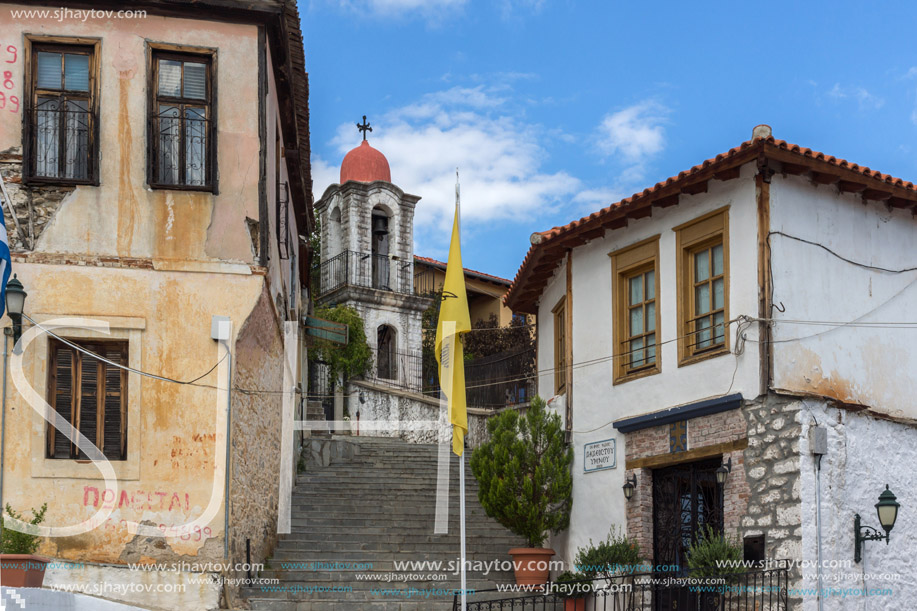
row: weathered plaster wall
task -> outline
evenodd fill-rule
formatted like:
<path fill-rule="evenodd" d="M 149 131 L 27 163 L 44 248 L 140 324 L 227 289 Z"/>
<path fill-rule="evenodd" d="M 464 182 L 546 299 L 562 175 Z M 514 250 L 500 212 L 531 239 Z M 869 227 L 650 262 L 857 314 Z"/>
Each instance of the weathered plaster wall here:
<path fill-rule="evenodd" d="M 280 356 L 284 354 L 283 336 L 266 288 L 240 332 L 236 345 L 234 385 L 238 390 L 233 394 L 231 443 L 232 447 L 230 507 L 230 558 L 237 563 L 253 562 L 258 564 L 270 556 L 277 539 L 277 528 L 280 467 L 282 396 L 276 392 L 283 388 L 283 364 Z M 246 559 L 246 539 L 250 540 L 251 558 Z"/>
<path fill-rule="evenodd" d="M 223 511 L 219 511 L 206 532 L 181 532 L 181 525 L 200 516 L 211 495 L 215 453 L 216 391 L 208 388 L 185 386 L 130 375 L 129 382 L 128 460 L 113 463 L 119 482 L 119 492 L 107 491 L 94 465 L 45 458 L 45 424 L 40 415 L 30 408 L 10 384 L 7 399 L 5 479 L 2 499 L 16 508 L 27 509 L 49 501 L 48 525 L 71 525 L 91 517 L 102 506 L 115 507 L 111 517 L 88 534 L 45 541 L 40 551 L 54 557 L 116 563 L 175 560 L 188 555 L 207 559 L 222 558 Z M 41 321 L 61 316 L 80 316 L 111 322 L 113 336 L 130 340 L 130 363 L 138 368 L 183 381 L 207 372 L 219 358 L 217 345 L 210 337 L 211 315 L 228 315 L 239 327 L 248 317 L 263 288 L 261 276 L 173 272 L 108 267 L 34 264 L 19 260 L 15 268 L 30 292 L 26 310 Z M 47 395 L 47 338 L 39 338 L 24 353 L 24 368 L 27 379 L 41 396 Z M 161 539 L 129 536 L 120 520 L 142 521 L 159 526 L 168 536 Z M 97 332 L 59 330 L 60 335 L 72 337 L 105 337 Z M 215 372 L 200 382 L 216 384 Z"/>
<path fill-rule="evenodd" d="M 161 611 L 172 611 L 178 609 L 185 611 L 210 611 L 219 609 L 221 588 L 216 574 L 186 571 L 139 571 L 117 566 L 90 563 L 72 564 L 55 563 L 46 571 L 43 583 L 43 588 L 66 587 L 81 587 L 94 596 L 83 601 L 84 607 L 77 605 L 75 609 L 83 608 L 102 611 L 107 608 L 103 599 L 140 604 L 146 609 Z M 143 596 L 133 592 L 121 592 L 118 587 L 133 583 L 156 592 L 155 596 Z M 72 609 L 58 601 L 57 606 L 51 605 L 48 609 Z M 31 610 L 32 606 L 29 602 L 25 608 Z M 111 611 L 118 611 L 116 606 Z"/>
<path fill-rule="evenodd" d="M 913 350 L 913 334 L 888 328 L 847 327 L 787 323 L 780 321 L 877 322 L 912 321 L 917 301 L 917 271 L 898 274 L 862 268 L 843 261 L 815 245 L 802 243 L 779 235 L 771 235 L 775 303 L 783 303 L 786 312 L 774 311 L 774 388 L 833 398 L 845 403 L 863 405 L 892 416 L 917 419 L 917 407 L 910 398 L 917 376 L 917 351 Z M 840 194 L 836 186 L 818 186 L 800 177 L 782 177 L 778 174 L 771 183 L 771 229 L 821 244 L 849 260 L 894 270 L 914 267 L 917 262 L 917 220 L 906 210 L 889 209 L 885 204 L 864 201 L 858 194 Z"/>
<path fill-rule="evenodd" d="M 114 28 L 106 20 L 78 20 L 32 19 L 26 24 L 12 19 L 9 9 L 0 14 L 0 38 L 18 47 L 17 61 L 4 65 L 14 84 L 13 92 L 24 100 L 24 30 L 31 34 L 101 38 L 100 113 L 100 186 L 77 186 L 48 222 L 35 246 L 42 251 L 175 260 L 253 262 L 251 240 L 244 218 L 258 219 L 258 162 L 259 154 L 257 85 L 257 27 L 245 25 L 150 16 L 143 19 L 121 19 Z M 217 49 L 217 90 L 219 195 L 146 188 L 146 145 L 147 107 L 146 40 Z M 22 114 L 5 109 L 0 114 L 0 151 L 21 152 Z M 17 203 L 24 204 L 29 189 L 18 190 Z M 38 197 L 46 197 L 41 189 L 37 189 Z M 13 9 L 28 6 L 7 5 Z"/>
<path fill-rule="evenodd" d="M 873 417 L 869 413 L 831 407 L 823 400 L 805 399 L 797 413 L 797 427 L 800 432 L 801 557 L 809 566 L 804 569 L 804 588 L 817 588 L 815 564 L 817 559 L 816 482 L 815 460 L 809 448 L 808 431 L 815 423 L 828 429 L 828 452 L 820 461 L 822 561 L 826 565 L 822 573 L 822 586 L 828 588 L 891 589 L 891 594 L 865 597 L 861 595 L 825 597 L 824 608 L 841 611 L 863 611 L 876 609 L 903 611 L 917 608 L 917 580 L 914 573 L 915 541 L 913 534 L 917 528 L 917 472 L 913 467 L 916 427 Z M 881 529 L 874 506 L 887 484 L 902 506 L 889 543 L 872 541 L 864 544 L 862 564 L 854 564 L 853 520 L 856 513 L 861 514 L 862 524 Z M 815 596 L 806 597 L 802 610 L 811 611 L 818 609 Z"/>
<path fill-rule="evenodd" d="M 612 421 L 732 392 L 751 398 L 759 394 L 759 366 L 757 349 L 746 349 L 740 357 L 728 354 L 679 368 L 677 346 L 677 308 L 676 235 L 672 228 L 729 205 L 729 317 L 733 319 L 742 314 L 757 316 L 757 227 L 754 164 L 745 165 L 738 179 L 709 182 L 707 194 L 680 195 L 678 206 L 654 210 L 651 217 L 630 221 L 626 229 L 614 230 L 573 250 L 573 307 L 567 311 L 573 318 L 573 397 L 574 497 L 568 541 L 563 552 L 568 558 L 591 539 L 603 538 L 613 524 L 623 525 L 627 513 L 621 487 L 624 483 L 623 459 L 624 437 L 611 428 Z M 620 351 L 613 346 L 611 262 L 608 253 L 660 234 L 659 253 L 660 293 L 657 306 L 661 310 L 660 342 L 670 342 L 660 347 L 661 373 L 613 386 L 612 355 Z M 545 398 L 554 396 L 553 309 L 566 290 L 566 265 L 560 265 L 538 301 L 538 393 Z M 586 474 L 583 469 L 583 444 L 613 438 L 618 442 L 618 468 Z M 757 330 L 751 327 L 747 332 L 750 339 L 756 339 Z M 729 327 L 730 345 L 734 345 L 734 327 Z"/>

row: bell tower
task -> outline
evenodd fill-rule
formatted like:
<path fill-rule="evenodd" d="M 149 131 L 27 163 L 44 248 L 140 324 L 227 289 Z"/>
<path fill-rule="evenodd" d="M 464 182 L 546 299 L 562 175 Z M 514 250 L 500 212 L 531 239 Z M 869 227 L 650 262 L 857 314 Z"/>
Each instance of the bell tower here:
<path fill-rule="evenodd" d="M 370 145 L 365 135 L 372 130 L 364 115 L 363 123 L 356 126 L 363 132 L 363 141 L 343 158 L 340 173 L 340 182 L 329 186 L 315 206 L 321 226 L 321 260 L 319 265 L 317 299 L 319 305 L 348 305 L 361 313 L 368 342 L 374 353 L 372 377 L 378 381 L 417 391 L 421 390 L 421 314 L 430 306 L 430 299 L 414 293 L 413 225 L 414 209 L 420 198 L 404 192 L 392 182 L 388 161 L 382 153 Z"/>

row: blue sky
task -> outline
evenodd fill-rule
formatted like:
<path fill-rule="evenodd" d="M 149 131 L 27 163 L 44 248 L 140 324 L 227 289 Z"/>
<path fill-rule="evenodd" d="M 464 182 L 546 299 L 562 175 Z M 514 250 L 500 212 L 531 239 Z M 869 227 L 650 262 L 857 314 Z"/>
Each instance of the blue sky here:
<path fill-rule="evenodd" d="M 374 128 L 369 140 L 389 158 L 394 183 L 420 197 L 415 222 L 415 253 L 441 259 L 446 257 L 454 196 L 454 168 L 461 168 L 464 266 L 512 279 L 528 248 L 530 234 L 581 217 L 749 139 L 754 124 L 769 123 L 777 137 L 917 182 L 917 38 L 913 35 L 917 6 L 893 1 L 869 6 L 859 3 L 653 3 L 553 0 L 300 0 L 310 84 L 312 147 L 316 198 L 337 179 L 341 158 L 361 140 L 354 124 L 366 113 Z"/>

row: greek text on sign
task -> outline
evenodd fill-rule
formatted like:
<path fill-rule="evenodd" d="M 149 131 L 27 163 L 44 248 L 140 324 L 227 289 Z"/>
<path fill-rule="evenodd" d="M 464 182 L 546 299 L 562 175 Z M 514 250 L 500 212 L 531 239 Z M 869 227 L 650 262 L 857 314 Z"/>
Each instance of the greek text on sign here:
<path fill-rule="evenodd" d="M 584 471 L 587 472 L 616 468 L 616 439 L 606 440 L 585 444 L 584 449 Z"/>

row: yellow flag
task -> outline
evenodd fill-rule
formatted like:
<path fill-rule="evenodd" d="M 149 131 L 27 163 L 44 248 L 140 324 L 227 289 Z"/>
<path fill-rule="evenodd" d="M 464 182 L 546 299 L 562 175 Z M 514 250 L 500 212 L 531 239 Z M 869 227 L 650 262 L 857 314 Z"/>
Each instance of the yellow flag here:
<path fill-rule="evenodd" d="M 463 351 L 459 336 L 471 329 L 470 317 L 460 247 L 459 214 L 459 205 L 457 200 L 449 254 L 443 289 L 442 299 L 436 331 L 435 348 L 436 357 L 439 364 L 439 376 L 441 388 L 448 402 L 449 421 L 453 427 L 453 452 L 457 455 L 462 456 L 464 445 L 464 437 L 467 432 L 467 413 L 465 387 Z"/>

